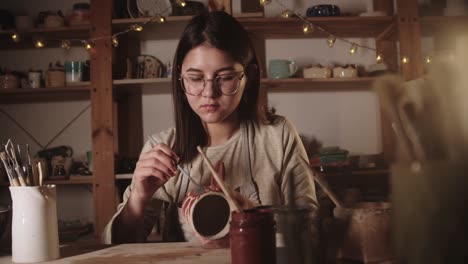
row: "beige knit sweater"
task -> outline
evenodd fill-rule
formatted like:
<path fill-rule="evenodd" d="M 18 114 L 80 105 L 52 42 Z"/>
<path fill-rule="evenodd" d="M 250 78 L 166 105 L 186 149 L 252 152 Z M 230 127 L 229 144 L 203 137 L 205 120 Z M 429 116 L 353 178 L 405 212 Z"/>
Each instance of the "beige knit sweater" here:
<path fill-rule="evenodd" d="M 248 198 L 253 199 L 256 195 L 251 193 L 252 189 L 244 187 L 252 180 L 256 183 L 259 201 L 263 205 L 285 205 L 290 203 L 290 197 L 294 197 L 296 204 L 313 210 L 317 209 L 317 203 L 314 184 L 312 177 L 299 161 L 300 157 L 307 159 L 306 152 L 295 128 L 286 118 L 279 116 L 273 124 L 266 125 L 250 122 L 242 124 L 241 129 L 223 145 L 204 148 L 205 153 L 212 162 L 223 161 L 225 166 L 225 183 L 234 190 L 238 190 Z M 189 181 L 188 192 L 180 190 L 183 182 L 188 180 L 180 173 L 172 178 L 154 194 L 153 198 L 171 202 L 180 201 L 191 190 L 198 186 Z M 194 180 L 204 185 L 210 185 L 210 171 L 199 155 L 189 164 L 182 164 Z M 123 202 L 118 205 L 117 211 L 106 227 L 102 237 L 104 243 L 112 243 L 112 225 L 115 218 L 121 211 L 130 196 L 132 189 L 133 182 L 126 190 L 123 196 Z M 170 129 L 152 136 L 157 140 L 170 146 L 174 145 L 175 129 Z M 157 216 L 156 202 L 147 207 L 146 217 L 148 235 Z M 294 196 L 290 195 L 289 181 L 289 177 L 293 177 L 295 188 Z M 147 141 L 141 152 L 146 152 L 153 148 L 153 142 Z M 181 222 L 187 240 L 191 240 L 185 224 Z M 178 192 L 181 197 L 177 199 Z"/>

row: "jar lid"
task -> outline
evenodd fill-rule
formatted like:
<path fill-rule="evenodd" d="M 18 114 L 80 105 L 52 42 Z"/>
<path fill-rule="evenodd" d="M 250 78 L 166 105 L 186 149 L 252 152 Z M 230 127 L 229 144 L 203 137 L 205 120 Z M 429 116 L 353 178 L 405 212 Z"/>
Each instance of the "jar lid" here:
<path fill-rule="evenodd" d="M 75 3 L 73 6 L 73 10 L 89 10 L 90 8 L 90 4 L 88 3 Z"/>

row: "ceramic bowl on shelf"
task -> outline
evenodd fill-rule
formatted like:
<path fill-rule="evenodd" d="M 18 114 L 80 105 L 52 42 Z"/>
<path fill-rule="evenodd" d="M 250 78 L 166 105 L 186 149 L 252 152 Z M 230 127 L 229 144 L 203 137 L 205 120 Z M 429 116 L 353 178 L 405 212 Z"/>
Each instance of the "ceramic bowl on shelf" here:
<path fill-rule="evenodd" d="M 329 68 L 330 67 L 317 65 L 318 66 L 314 66 L 308 67 L 303 68 L 303 77 L 306 78 L 330 78 L 331 76 L 331 69 Z"/>
<path fill-rule="evenodd" d="M 341 12 L 339 7 L 335 5 L 323 4 L 325 5 L 316 5 L 311 7 L 307 9 L 306 14 L 307 17 L 315 17 L 334 16 L 340 16 Z"/>
<path fill-rule="evenodd" d="M 350 66 L 352 65 L 349 65 L 345 66 L 337 66 L 333 68 L 333 78 L 350 78 L 357 77 L 358 75 L 356 67 Z"/>

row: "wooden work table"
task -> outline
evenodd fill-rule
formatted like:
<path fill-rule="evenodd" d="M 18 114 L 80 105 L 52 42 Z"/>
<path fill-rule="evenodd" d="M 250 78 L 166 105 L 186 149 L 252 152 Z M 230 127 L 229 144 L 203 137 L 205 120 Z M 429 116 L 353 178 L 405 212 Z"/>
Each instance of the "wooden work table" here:
<path fill-rule="evenodd" d="M 209 249 L 196 245 L 184 242 L 185 243 L 149 243 L 139 244 L 103 245 L 97 246 L 95 245 L 81 246 L 77 248 L 72 246 L 68 247 L 61 247 L 61 258 L 47 263 L 62 264 L 91 264 L 96 263 L 100 264 L 115 263 L 146 263 L 144 264 L 155 263 L 161 264 L 168 263 L 183 263 L 190 264 L 194 263 L 217 264 L 231 263 L 230 248 L 220 249 Z M 0 256 L 0 263 L 13 263 L 10 256 Z"/>

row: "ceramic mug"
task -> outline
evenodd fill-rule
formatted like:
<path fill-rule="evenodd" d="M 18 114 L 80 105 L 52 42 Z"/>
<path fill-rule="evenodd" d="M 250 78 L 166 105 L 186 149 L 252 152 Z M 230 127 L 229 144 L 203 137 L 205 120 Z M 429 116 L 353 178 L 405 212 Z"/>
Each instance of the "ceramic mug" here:
<path fill-rule="evenodd" d="M 208 244 L 217 240 L 221 242 L 216 245 L 221 246 L 227 246 L 222 243 L 222 239 L 227 237 L 229 230 L 229 223 L 231 219 L 231 212 L 234 210 L 211 175 L 211 185 L 198 188 L 187 195 L 182 204 L 182 210 L 183 216 L 187 224 L 189 225 L 196 237 L 198 237 L 203 244 Z M 221 167 L 221 170 L 224 170 L 224 166 L 222 165 L 216 167 Z M 224 173 L 219 173 L 221 178 Z M 225 243 L 229 242 L 227 239 Z"/>
<path fill-rule="evenodd" d="M 28 73 L 28 77 L 29 85 L 30 88 L 40 88 L 41 86 L 41 72 L 36 71 L 32 71 Z"/>
<path fill-rule="evenodd" d="M 292 76 L 297 72 L 298 68 L 295 62 L 293 61 L 288 60 L 284 59 L 275 59 L 269 61 L 269 77 L 277 79 L 288 78 Z"/>
<path fill-rule="evenodd" d="M 82 61 L 66 61 L 65 63 L 66 81 L 67 83 L 78 82 L 82 81 L 83 69 L 84 65 Z"/>
<path fill-rule="evenodd" d="M 60 254 L 59 249 L 58 226 L 56 203 L 56 185 L 46 185 L 44 186 L 14 187 L 10 187 L 10 190 L 13 204 L 12 235 L 12 260 L 16 263 L 26 263 L 50 261 L 59 258 Z"/>

